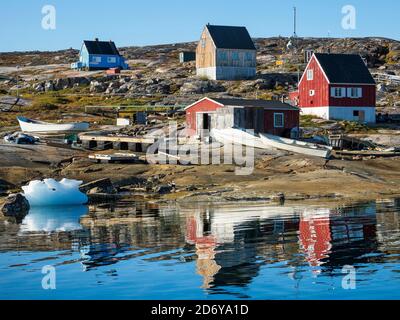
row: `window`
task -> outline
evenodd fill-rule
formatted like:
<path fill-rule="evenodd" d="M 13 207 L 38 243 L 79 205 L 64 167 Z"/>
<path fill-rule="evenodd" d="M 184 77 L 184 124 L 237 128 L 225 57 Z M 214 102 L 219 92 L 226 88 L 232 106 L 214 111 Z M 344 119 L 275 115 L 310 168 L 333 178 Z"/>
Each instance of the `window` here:
<path fill-rule="evenodd" d="M 314 74 L 313 69 L 309 69 L 308 71 L 307 69 L 307 80 L 309 81 L 313 80 L 314 76 Z"/>
<path fill-rule="evenodd" d="M 117 62 L 117 58 L 115 57 L 108 57 L 107 60 L 108 63 L 116 63 Z"/>
<path fill-rule="evenodd" d="M 253 54 L 250 52 L 246 52 L 245 57 L 246 60 L 249 61 L 253 60 Z"/>
<path fill-rule="evenodd" d="M 277 128 L 283 128 L 284 126 L 284 114 L 282 113 L 274 113 L 274 127 Z"/>
<path fill-rule="evenodd" d="M 102 60 L 101 57 L 97 56 L 93 56 L 92 58 L 92 62 L 97 63 L 101 63 Z"/>
<path fill-rule="evenodd" d="M 203 38 L 201 40 L 201 47 L 204 48 L 206 47 L 206 40 L 207 39 Z"/>
<path fill-rule="evenodd" d="M 226 51 L 220 51 L 218 54 L 219 59 L 223 61 L 227 61 L 228 60 L 227 53 Z"/>
<path fill-rule="evenodd" d="M 310 90 L 309 95 L 311 96 L 315 96 L 315 90 Z"/>
<path fill-rule="evenodd" d="M 239 60 L 239 53 L 237 52 L 233 52 L 232 55 L 232 59 L 235 60 Z"/>
<path fill-rule="evenodd" d="M 356 110 L 354 111 L 353 112 L 353 117 L 359 117 L 360 115 L 360 111 Z"/>
<path fill-rule="evenodd" d="M 341 98 L 346 97 L 346 88 L 337 87 L 333 87 L 332 89 L 331 87 L 331 97 L 337 98 Z"/>
<path fill-rule="evenodd" d="M 352 88 L 348 88 L 347 91 L 347 96 L 350 98 L 361 98 L 362 96 L 362 88 L 358 88 L 354 87 Z"/>

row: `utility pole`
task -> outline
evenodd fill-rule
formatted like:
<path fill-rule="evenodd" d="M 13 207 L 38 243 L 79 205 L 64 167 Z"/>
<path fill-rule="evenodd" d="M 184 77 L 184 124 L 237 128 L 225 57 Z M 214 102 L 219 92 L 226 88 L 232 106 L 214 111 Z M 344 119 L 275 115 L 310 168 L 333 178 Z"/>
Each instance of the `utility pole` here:
<path fill-rule="evenodd" d="M 296 38 L 297 38 L 297 8 L 295 7 L 293 7 L 294 13 L 294 32 L 293 37 Z"/>

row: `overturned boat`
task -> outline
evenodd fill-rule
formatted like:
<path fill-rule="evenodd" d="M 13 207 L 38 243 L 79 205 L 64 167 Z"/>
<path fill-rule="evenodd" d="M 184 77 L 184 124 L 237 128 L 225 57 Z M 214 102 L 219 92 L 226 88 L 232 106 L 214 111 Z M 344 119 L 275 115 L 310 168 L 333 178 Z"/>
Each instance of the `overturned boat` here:
<path fill-rule="evenodd" d="M 16 117 L 23 132 L 51 133 L 62 132 L 81 132 L 89 130 L 89 123 L 82 122 L 78 123 L 68 123 L 62 124 L 50 123 L 37 120 L 34 120 L 23 117 Z"/>
<path fill-rule="evenodd" d="M 331 155 L 332 147 L 326 146 L 295 140 L 289 139 L 267 134 L 260 134 L 261 140 L 265 147 L 274 148 L 301 154 L 324 158 L 328 159 Z"/>
<path fill-rule="evenodd" d="M 226 129 L 212 129 L 210 133 L 211 137 L 220 143 L 225 144 L 243 145 L 249 147 L 253 147 L 259 149 L 268 149 L 262 141 L 258 136 L 246 131 L 238 129 L 232 128 Z"/>

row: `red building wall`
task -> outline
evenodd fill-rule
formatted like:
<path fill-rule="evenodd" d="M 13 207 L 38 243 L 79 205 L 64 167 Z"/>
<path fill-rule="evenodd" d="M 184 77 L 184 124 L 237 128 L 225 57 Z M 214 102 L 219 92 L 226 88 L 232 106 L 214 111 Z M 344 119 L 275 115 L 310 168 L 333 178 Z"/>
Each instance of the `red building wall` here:
<path fill-rule="evenodd" d="M 300 112 L 293 110 L 281 110 L 283 111 L 275 110 L 264 110 L 264 125 L 265 133 L 271 134 L 273 135 L 290 137 L 290 131 L 294 128 L 299 127 L 299 122 Z M 284 128 L 274 128 L 274 113 L 284 113 Z"/>
<path fill-rule="evenodd" d="M 329 106 L 338 107 L 343 107 L 347 106 L 352 107 L 366 107 L 368 106 L 375 107 L 376 103 L 376 85 L 340 85 L 330 84 L 319 65 L 315 57 L 313 57 L 307 69 L 305 70 L 303 78 L 299 85 L 299 107 L 325 107 Z M 351 88 L 352 87 L 362 88 L 363 90 L 362 98 L 337 98 L 331 97 L 331 87 Z M 307 70 L 312 69 L 314 70 L 314 76 L 313 80 L 307 80 Z M 315 90 L 315 96 L 310 96 L 310 90 Z"/>
<path fill-rule="evenodd" d="M 207 111 L 211 112 L 215 111 L 220 108 L 221 108 L 221 105 L 207 99 L 200 101 L 188 109 L 186 111 L 186 119 L 187 127 L 188 131 L 192 132 L 191 136 L 195 134 L 197 129 L 196 126 L 196 113 L 201 112 L 207 112 Z"/>
<path fill-rule="evenodd" d="M 305 72 L 302 80 L 299 85 L 299 107 L 320 107 L 329 106 L 330 90 L 329 83 L 324 74 L 317 61 L 314 56 Z M 306 74 L 309 69 L 314 69 L 314 75 L 313 80 L 309 81 Z M 310 96 L 310 90 L 315 90 L 315 96 Z"/>
<path fill-rule="evenodd" d="M 376 103 L 376 85 L 329 85 L 329 94 L 332 87 L 353 88 L 351 87 L 362 88 L 362 98 L 338 98 L 330 97 L 329 102 L 329 106 L 341 107 L 345 106 L 354 107 L 375 107 Z"/>

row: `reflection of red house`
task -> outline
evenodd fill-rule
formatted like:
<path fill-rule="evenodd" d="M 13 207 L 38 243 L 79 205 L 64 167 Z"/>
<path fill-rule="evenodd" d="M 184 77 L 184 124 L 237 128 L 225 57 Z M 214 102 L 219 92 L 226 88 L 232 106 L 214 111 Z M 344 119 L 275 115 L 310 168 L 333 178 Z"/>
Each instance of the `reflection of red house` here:
<path fill-rule="evenodd" d="M 192 216 L 187 219 L 186 230 L 186 241 L 191 244 L 199 245 L 207 247 L 212 247 L 213 249 L 216 245 L 216 241 L 214 237 L 212 236 L 204 236 L 202 231 L 198 229 L 199 225 L 196 218 Z"/>
<path fill-rule="evenodd" d="M 300 240 L 302 248 L 307 255 L 307 259 L 311 266 L 315 267 L 321 265 L 321 261 L 329 256 L 330 251 L 332 247 L 331 242 L 332 241 L 330 225 L 330 220 L 329 216 L 325 217 L 318 217 L 302 218 L 300 222 L 299 233 L 300 231 Z"/>

